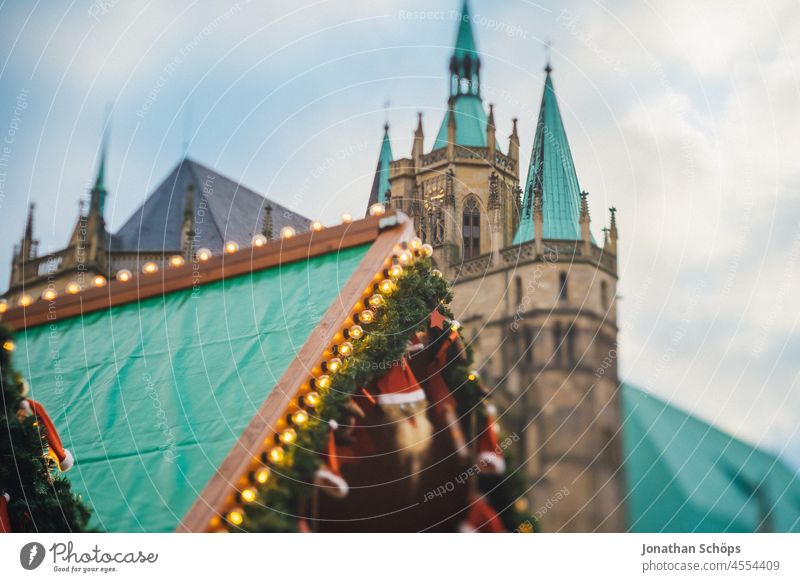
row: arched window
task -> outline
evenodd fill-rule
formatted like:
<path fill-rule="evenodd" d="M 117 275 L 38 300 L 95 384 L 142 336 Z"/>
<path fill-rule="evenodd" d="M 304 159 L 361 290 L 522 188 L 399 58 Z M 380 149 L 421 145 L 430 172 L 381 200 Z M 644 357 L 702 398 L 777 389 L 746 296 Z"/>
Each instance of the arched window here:
<path fill-rule="evenodd" d="M 573 368 L 577 365 L 576 354 L 575 337 L 577 333 L 574 322 L 570 327 L 566 334 L 567 352 L 567 361 L 569 367 Z"/>
<path fill-rule="evenodd" d="M 567 272 L 561 272 L 559 276 L 559 300 L 567 300 L 568 296 L 567 279 Z"/>
<path fill-rule="evenodd" d="M 564 340 L 562 327 L 560 323 L 556 323 L 553 329 L 553 363 L 557 366 L 563 365 L 563 350 L 562 346 Z"/>
<path fill-rule="evenodd" d="M 463 255 L 464 259 L 469 259 L 480 255 L 480 212 L 476 198 L 469 198 L 465 203 L 463 213 Z"/>
<path fill-rule="evenodd" d="M 601 297 L 602 309 L 606 310 L 610 307 L 608 299 L 608 286 L 606 281 L 601 281 L 600 287 Z"/>
<path fill-rule="evenodd" d="M 523 294 L 523 284 L 521 276 L 515 276 L 515 287 L 516 297 L 515 299 L 517 307 L 520 311 L 524 309 L 523 302 L 524 299 Z"/>

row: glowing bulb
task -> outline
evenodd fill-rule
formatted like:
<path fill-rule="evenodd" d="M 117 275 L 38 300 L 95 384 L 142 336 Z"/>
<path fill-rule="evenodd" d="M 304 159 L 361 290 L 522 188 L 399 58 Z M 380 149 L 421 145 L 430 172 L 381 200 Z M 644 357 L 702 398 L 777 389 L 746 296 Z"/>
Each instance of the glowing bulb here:
<path fill-rule="evenodd" d="M 312 222 L 311 227 L 312 231 L 317 232 L 321 231 L 324 227 L 322 223 L 319 221 L 316 221 Z"/>
<path fill-rule="evenodd" d="M 105 277 L 101 275 L 96 275 L 92 280 L 92 285 L 95 287 L 103 287 L 106 285 L 107 281 Z"/>
<path fill-rule="evenodd" d="M 66 287 L 66 292 L 73 295 L 78 293 L 81 291 L 81 287 L 78 283 L 74 282 L 70 282 Z"/>
<path fill-rule="evenodd" d="M 256 490 L 251 487 L 243 489 L 240 493 L 241 500 L 247 503 L 252 503 L 256 498 Z"/>
<path fill-rule="evenodd" d="M 353 347 L 351 343 L 347 342 L 343 342 L 338 348 L 339 354 L 346 357 L 351 355 L 353 351 Z"/>
<path fill-rule="evenodd" d="M 364 324 L 371 324 L 374 320 L 374 315 L 372 311 L 368 310 L 364 310 L 359 313 L 359 321 Z"/>
<path fill-rule="evenodd" d="M 270 469 L 267 467 L 261 467 L 253 474 L 253 478 L 257 483 L 262 484 L 266 484 L 269 480 L 271 473 Z"/>
<path fill-rule="evenodd" d="M 335 373 L 342 367 L 342 360 L 338 358 L 332 358 L 327 364 L 327 368 L 330 372 Z M 349 355 L 344 353 L 341 355 Z M 341 350 L 340 348 L 340 353 L 342 353 Z M 352 350 L 352 345 L 350 349 Z"/>
<path fill-rule="evenodd" d="M 255 247 L 261 247 L 268 243 L 267 238 L 267 237 L 262 234 L 256 234 L 252 239 L 252 246 Z"/>
<path fill-rule="evenodd" d="M 143 273 L 148 274 L 152 274 L 157 272 L 158 270 L 158 265 L 154 262 L 150 261 L 152 262 L 147 262 L 143 267 Z"/>
<path fill-rule="evenodd" d="M 380 203 L 376 203 L 369 207 L 369 212 L 370 216 L 381 216 L 385 214 L 385 207 Z"/>
<path fill-rule="evenodd" d="M 398 278 L 402 275 L 403 271 L 403 267 L 401 265 L 397 264 L 391 267 L 388 271 L 389 276 L 393 279 L 397 279 Z"/>
<path fill-rule="evenodd" d="M 281 229 L 281 233 L 280 234 L 282 239 L 289 239 L 294 237 L 296 233 L 295 229 L 290 226 L 286 226 Z"/>
<path fill-rule="evenodd" d="M 57 293 L 54 289 L 50 288 L 47 288 L 42 294 L 42 299 L 46 300 L 47 301 L 51 301 L 55 300 L 58 294 Z"/>
<path fill-rule="evenodd" d="M 474 372 L 470 372 L 468 375 L 468 379 L 471 381 L 475 381 L 478 377 L 476 373 Z"/>
<path fill-rule="evenodd" d="M 269 450 L 268 457 L 270 461 L 277 464 L 282 462 L 285 458 L 285 453 L 283 449 L 279 446 L 275 446 Z"/>
<path fill-rule="evenodd" d="M 452 320 L 451 323 L 450 327 L 452 331 L 459 331 L 461 327 L 461 324 L 456 320 Z"/>
<path fill-rule="evenodd" d="M 360 339 L 364 335 L 363 328 L 358 325 L 354 325 L 349 328 L 348 333 L 350 338 L 355 339 Z"/>
<path fill-rule="evenodd" d="M 322 375 L 317 378 L 316 383 L 318 387 L 322 389 L 326 389 L 330 387 L 331 380 L 329 375 Z"/>
<path fill-rule="evenodd" d="M 308 413 L 305 410 L 301 409 L 295 412 L 291 417 L 291 420 L 294 425 L 301 427 L 308 423 L 309 417 Z"/>
<path fill-rule="evenodd" d="M 313 408 L 317 407 L 321 402 L 321 398 L 318 392 L 313 391 L 306 394 L 303 398 L 303 403 Z"/>
<path fill-rule="evenodd" d="M 414 237 L 408 242 L 408 246 L 411 250 L 415 251 L 419 250 L 422 246 L 422 242 L 420 238 L 416 237 Z"/>
<path fill-rule="evenodd" d="M 239 250 L 239 246 L 237 242 L 233 241 L 230 241 L 225 244 L 225 252 L 229 254 L 233 254 L 237 252 Z"/>
<path fill-rule="evenodd" d="M 229 512 L 227 516 L 227 521 L 233 525 L 237 526 L 242 524 L 244 519 L 243 514 L 241 510 L 236 509 Z"/>
<path fill-rule="evenodd" d="M 382 295 L 378 294 L 374 294 L 370 297 L 369 302 L 370 306 L 377 308 L 383 305 L 384 303 L 384 299 Z"/>
<path fill-rule="evenodd" d="M 121 269 L 123 270 L 118 271 L 116 275 L 116 279 L 121 282 L 125 282 L 129 281 L 132 277 L 132 272 L 126 269 Z"/>
<path fill-rule="evenodd" d="M 381 293 L 388 294 L 394 291 L 395 287 L 394 283 L 389 279 L 383 279 L 379 285 L 379 289 Z"/>
<path fill-rule="evenodd" d="M 426 257 L 430 257 L 433 253 L 433 249 L 432 245 L 425 243 L 427 244 L 423 244 L 420 250 L 422 255 Z"/>
<path fill-rule="evenodd" d="M 178 255 L 173 255 L 175 256 L 170 257 L 169 262 L 170 266 L 173 267 L 180 267 L 184 265 L 185 264 L 185 260 L 182 256 Z"/>
<path fill-rule="evenodd" d="M 349 213 L 345 213 L 341 215 L 341 220 L 343 224 L 348 224 L 352 222 L 352 217 Z"/>
<path fill-rule="evenodd" d="M 297 438 L 297 432 L 292 428 L 288 428 L 281 432 L 279 438 L 282 443 L 287 444 L 291 444 L 295 442 Z"/>
<path fill-rule="evenodd" d="M 212 256 L 212 252 L 208 249 L 206 248 L 202 248 L 197 251 L 196 256 L 198 260 L 202 261 L 206 261 L 209 260 Z"/>
<path fill-rule="evenodd" d="M 3 344 L 2 346 L 5 351 L 12 352 L 15 350 L 15 343 L 11 340 L 6 340 Z"/>
<path fill-rule="evenodd" d="M 18 302 L 20 306 L 25 307 L 26 307 L 30 306 L 33 301 L 31 297 L 32 296 L 30 296 L 26 294 L 22 294 L 19 298 Z"/>
<path fill-rule="evenodd" d="M 410 252 L 406 251 L 401 251 L 397 256 L 399 263 L 403 266 L 409 266 L 413 261 L 413 256 Z"/>
<path fill-rule="evenodd" d="M 442 273 L 441 271 L 437 269 L 433 269 L 431 272 L 433 276 L 440 278 L 444 275 Z"/>
<path fill-rule="evenodd" d="M 8 301 L 5 299 L 0 299 L 0 313 L 5 313 L 8 309 Z"/>

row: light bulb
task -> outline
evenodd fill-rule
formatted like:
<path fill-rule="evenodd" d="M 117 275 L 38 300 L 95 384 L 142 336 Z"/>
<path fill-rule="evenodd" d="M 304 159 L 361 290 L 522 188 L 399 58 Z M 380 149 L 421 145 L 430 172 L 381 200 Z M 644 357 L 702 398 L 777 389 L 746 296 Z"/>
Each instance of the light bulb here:
<path fill-rule="evenodd" d="M 322 375 L 317 378 L 316 383 L 318 387 L 322 389 L 326 389 L 330 387 L 331 380 L 329 375 Z"/>
<path fill-rule="evenodd" d="M 414 237 L 408 242 L 408 246 L 411 250 L 415 251 L 419 250 L 422 246 L 422 242 L 420 238 L 416 237 Z"/>
<path fill-rule="evenodd" d="M 171 267 L 180 267 L 184 265 L 185 264 L 185 260 L 182 256 L 178 255 L 174 255 L 169 259 L 169 263 Z"/>
<path fill-rule="evenodd" d="M 351 343 L 347 342 L 343 342 L 343 343 L 339 345 L 338 350 L 339 354 L 346 357 L 351 355 L 353 351 L 353 347 Z"/>
<path fill-rule="evenodd" d="M 81 291 L 81 287 L 78 283 L 74 282 L 70 282 L 66 287 L 65 289 L 68 294 L 72 294 L 73 295 L 78 293 Z"/>
<path fill-rule="evenodd" d="M 369 299 L 369 305 L 375 308 L 381 307 L 384 303 L 384 299 L 382 295 L 378 294 L 373 294 Z"/>
<path fill-rule="evenodd" d="M 303 403 L 313 408 L 317 407 L 321 402 L 321 398 L 318 392 L 312 391 L 303 396 Z"/>
<path fill-rule="evenodd" d="M 252 239 L 252 246 L 255 247 L 261 247 L 268 243 L 267 238 L 267 237 L 262 234 L 256 234 Z"/>
<path fill-rule="evenodd" d="M 225 245 L 225 252 L 229 254 L 233 254 L 237 252 L 239 249 L 239 245 L 237 242 L 233 241 L 228 241 Z"/>
<path fill-rule="evenodd" d="M 349 337 L 353 339 L 359 339 L 363 336 L 364 332 L 362 327 L 358 325 L 354 325 L 349 328 L 348 333 Z"/>
<path fill-rule="evenodd" d="M 212 252 L 208 249 L 206 248 L 202 248 L 197 251 L 196 256 L 198 260 L 202 261 L 206 261 L 209 260 L 212 256 Z"/>
<path fill-rule="evenodd" d="M 335 373 L 341 368 L 342 364 L 342 360 L 338 358 L 332 358 L 327 364 L 327 368 L 330 372 Z M 349 355 L 344 353 L 341 355 Z M 340 349 L 340 353 L 342 353 L 341 351 Z M 352 351 L 352 346 L 351 349 Z"/>
<path fill-rule="evenodd" d="M 312 231 L 317 232 L 321 231 L 324 227 L 322 223 L 319 221 L 313 221 L 311 225 L 311 227 Z"/>
<path fill-rule="evenodd" d="M 227 516 L 227 521 L 233 525 L 237 526 L 243 524 L 244 517 L 242 511 L 238 509 L 230 511 Z"/>
<path fill-rule="evenodd" d="M 440 278 L 444 275 L 442 273 L 441 271 L 437 269 L 433 269 L 431 272 L 433 276 Z"/>
<path fill-rule="evenodd" d="M 308 423 L 309 417 L 308 413 L 302 409 L 298 409 L 295 413 L 291 415 L 291 421 L 295 426 L 301 427 Z"/>
<path fill-rule="evenodd" d="M 30 295 L 24 294 L 23 294 L 19 297 L 18 304 L 23 307 L 26 307 L 30 306 L 33 301 Z"/>
<path fill-rule="evenodd" d="M 413 255 L 408 251 L 403 250 L 397 256 L 398 261 L 402 266 L 406 266 L 410 265 L 413 261 Z"/>
<path fill-rule="evenodd" d="M 42 294 L 42 299 L 46 300 L 47 301 L 51 301 L 55 300 L 58 294 L 57 293 L 54 289 L 50 288 L 47 288 Z"/>
<path fill-rule="evenodd" d="M 475 381 L 478 377 L 477 373 L 475 372 L 470 372 L 468 375 L 468 379 L 471 381 Z"/>
<path fill-rule="evenodd" d="M 374 313 L 369 310 L 364 310 L 359 313 L 359 321 L 364 324 L 371 324 L 374 320 Z"/>
<path fill-rule="evenodd" d="M 393 279 L 397 279 L 398 278 L 402 275 L 403 271 L 403 267 L 401 265 L 397 264 L 391 267 L 388 271 L 389 276 Z"/>
<path fill-rule="evenodd" d="M 341 215 L 341 220 L 343 224 L 348 224 L 352 222 L 352 217 L 349 213 L 345 213 Z"/>
<path fill-rule="evenodd" d="M 0 313 L 5 313 L 8 309 L 8 301 L 5 299 L 0 299 Z"/>
<path fill-rule="evenodd" d="M 274 463 L 281 463 L 285 457 L 285 453 L 283 449 L 279 446 L 275 446 L 270 449 L 268 455 L 269 460 Z"/>
<path fill-rule="evenodd" d="M 127 282 L 128 281 L 132 278 L 132 272 L 126 269 L 122 269 L 117 272 L 116 277 L 117 281 L 123 282 Z"/>
<path fill-rule="evenodd" d="M 384 294 L 388 294 L 392 293 L 395 288 L 394 283 L 389 279 L 385 279 L 380 282 L 379 287 L 380 292 Z"/>
<path fill-rule="evenodd" d="M 452 331 L 459 331 L 461 327 L 461 324 L 456 320 L 452 320 L 451 323 L 450 327 Z"/>
<path fill-rule="evenodd" d="M 380 216 L 384 215 L 386 211 L 384 206 L 380 203 L 376 203 L 369 207 L 369 212 L 370 216 Z"/>
<path fill-rule="evenodd" d="M 6 340 L 3 344 L 2 346 L 5 351 L 12 352 L 15 350 L 15 343 L 11 340 Z"/>
<path fill-rule="evenodd" d="M 271 473 L 270 468 L 263 466 L 253 473 L 252 479 L 256 482 L 260 484 L 266 484 L 269 480 Z"/>
<path fill-rule="evenodd" d="M 297 432 L 292 428 L 288 428 L 281 432 L 279 438 L 282 443 L 287 444 L 291 444 L 295 442 L 297 438 Z"/>
<path fill-rule="evenodd" d="M 154 262 L 146 262 L 142 269 L 145 274 L 152 274 L 158 271 L 158 265 Z"/>
<path fill-rule="evenodd" d="M 250 487 L 243 489 L 240 493 L 241 500 L 247 503 L 252 503 L 256 498 L 257 494 L 255 488 Z"/>
<path fill-rule="evenodd" d="M 92 280 L 92 285 L 95 287 L 103 287 L 106 285 L 107 281 L 105 277 L 101 275 L 96 275 Z"/>
<path fill-rule="evenodd" d="M 296 233 L 295 229 L 293 227 L 289 226 L 285 226 L 285 227 L 281 229 L 281 238 L 284 239 L 289 239 L 294 237 Z"/>
<path fill-rule="evenodd" d="M 427 244 L 423 244 L 420 250 L 422 255 L 426 257 L 430 257 L 433 253 L 433 249 L 432 245 L 425 243 Z"/>

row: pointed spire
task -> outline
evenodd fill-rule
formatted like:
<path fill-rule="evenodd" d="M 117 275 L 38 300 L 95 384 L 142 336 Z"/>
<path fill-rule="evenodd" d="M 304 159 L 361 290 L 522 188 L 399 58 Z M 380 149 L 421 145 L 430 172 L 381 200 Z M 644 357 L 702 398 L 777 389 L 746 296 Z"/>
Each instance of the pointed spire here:
<path fill-rule="evenodd" d="M 452 97 L 463 95 L 472 95 L 479 96 L 480 88 L 479 76 L 480 70 L 480 61 L 471 24 L 471 17 L 467 0 L 464 0 L 459 15 L 459 26 L 457 32 L 454 51 L 450 63 L 451 82 L 450 93 Z"/>
<path fill-rule="evenodd" d="M 264 208 L 262 224 L 261 233 L 270 241 L 273 237 L 273 222 L 272 215 L 273 209 L 271 204 L 267 203 Z"/>
<path fill-rule="evenodd" d="M 39 243 L 33 237 L 33 229 L 35 205 L 32 201 L 29 206 L 26 224 L 25 232 L 22 239 L 20 249 L 20 257 L 24 260 L 35 258 L 37 253 L 36 250 Z"/>
<path fill-rule="evenodd" d="M 536 129 L 522 209 L 520 226 L 514 239 L 515 244 L 534 239 L 534 228 L 531 220 L 535 189 L 539 188 L 543 201 L 544 225 L 543 239 L 581 240 L 582 236 L 580 225 L 580 188 L 551 76 L 552 68 L 548 61 L 544 89 Z"/>
<path fill-rule="evenodd" d="M 613 206 L 609 208 L 610 214 L 610 226 L 608 230 L 607 238 L 604 245 L 604 249 L 614 254 L 617 254 L 618 230 L 616 220 L 616 215 L 617 209 Z"/>
<path fill-rule="evenodd" d="M 423 114 L 422 112 L 418 112 L 418 124 L 414 134 L 414 137 L 412 149 L 412 157 L 416 167 L 420 166 L 423 153 L 424 136 L 422 120 Z"/>
<path fill-rule="evenodd" d="M 101 190 L 105 190 L 105 177 L 108 142 L 108 131 L 105 131 L 102 139 L 99 157 L 98 169 L 94 187 L 96 189 Z"/>
<path fill-rule="evenodd" d="M 517 170 L 519 165 L 519 138 L 517 124 L 518 126 L 518 120 L 516 117 L 512 119 L 513 126 L 512 127 L 512 132 L 509 138 L 509 143 L 508 154 L 510 158 L 516 162 Z"/>
<path fill-rule="evenodd" d="M 388 121 L 384 124 L 384 133 L 378 159 L 367 208 L 367 213 L 373 204 L 377 203 L 388 204 L 390 196 L 390 179 L 391 163 L 393 159 L 389 135 L 389 124 Z"/>
<path fill-rule="evenodd" d="M 588 192 L 582 191 L 580 194 L 581 201 L 580 216 L 579 220 L 581 227 L 582 253 L 586 256 L 590 256 L 592 239 L 591 241 L 590 216 L 588 202 Z"/>
<path fill-rule="evenodd" d="M 496 140 L 496 130 L 494 114 L 494 104 L 490 103 L 489 106 L 489 114 L 486 127 L 487 145 L 489 152 L 489 158 L 491 163 L 494 163 L 497 143 Z"/>

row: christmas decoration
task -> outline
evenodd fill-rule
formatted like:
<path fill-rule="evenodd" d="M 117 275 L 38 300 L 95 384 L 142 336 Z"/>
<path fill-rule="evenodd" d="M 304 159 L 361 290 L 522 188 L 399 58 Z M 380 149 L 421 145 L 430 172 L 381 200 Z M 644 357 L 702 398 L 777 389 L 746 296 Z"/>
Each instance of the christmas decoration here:
<path fill-rule="evenodd" d="M 42 405 L 27 397 L 27 382 L 12 370 L 13 337 L 6 327 L 0 325 L 0 382 L 2 386 L 2 413 L 0 417 L 0 531 L 25 532 L 53 532 L 84 531 L 88 522 L 90 511 L 72 490 L 69 481 L 61 475 L 58 469 L 67 470 L 73 463 L 72 455 L 63 446 L 53 423 Z"/>

